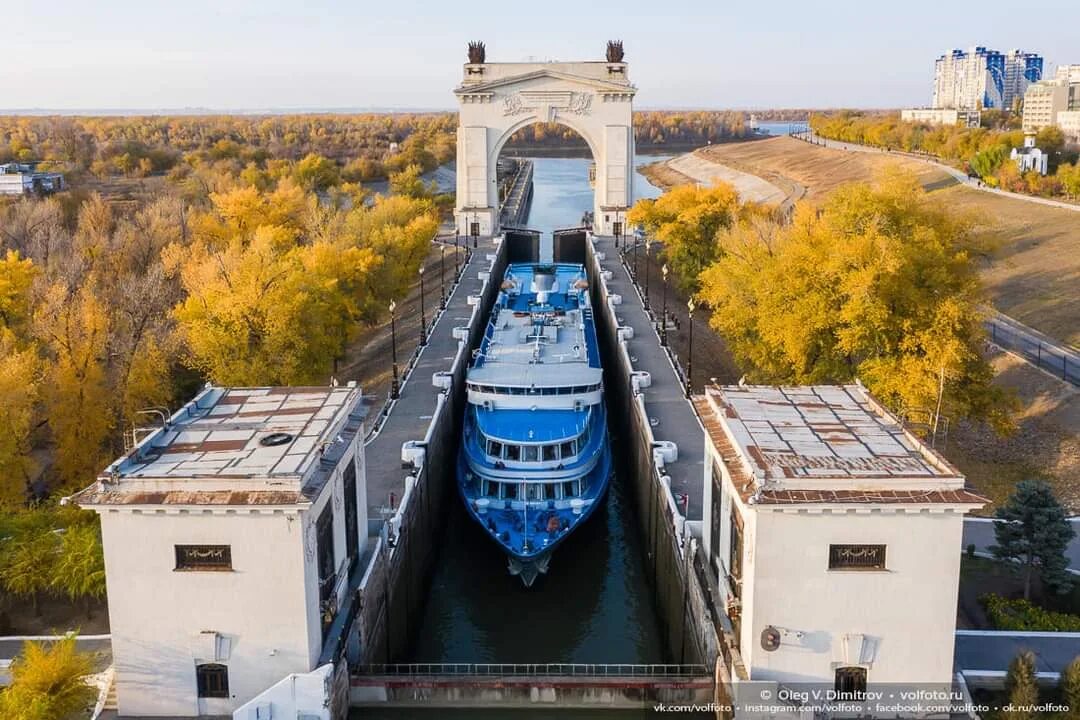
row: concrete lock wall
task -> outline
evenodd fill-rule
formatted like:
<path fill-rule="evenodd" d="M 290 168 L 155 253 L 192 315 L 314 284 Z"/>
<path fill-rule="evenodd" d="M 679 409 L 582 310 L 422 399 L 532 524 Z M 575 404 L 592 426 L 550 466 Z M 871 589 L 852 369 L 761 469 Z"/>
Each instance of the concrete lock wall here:
<path fill-rule="evenodd" d="M 620 450 L 627 463 L 625 481 L 629 482 L 637 517 L 646 545 L 646 574 L 655 595 L 667 648 L 674 662 L 702 664 L 712 668 L 717 662 L 719 643 L 715 627 L 710 620 L 711 598 L 694 570 L 694 558 L 701 550 L 685 528 L 686 520 L 679 512 L 672 491 L 662 480 L 652 454 L 655 439 L 649 422 L 644 395 L 634 393 L 631 381 L 633 366 L 625 341 L 618 338 L 617 304 L 604 279 L 602 262 L 618 262 L 618 258 L 608 258 L 598 253 L 590 238 L 586 251 L 591 293 L 604 362 L 604 386 L 613 430 L 621 440 Z"/>
<path fill-rule="evenodd" d="M 465 400 L 465 374 L 473 349 L 478 347 L 506 265 L 505 243 L 500 242 L 490 256 L 490 264 L 478 272 L 487 273 L 478 302 L 473 306 L 468 325 L 468 340 L 460 342 L 450 371 L 452 378 L 451 388 L 439 395 L 424 438 L 426 449 L 424 464 L 418 469 L 402 469 L 403 473 L 412 475 L 416 479 L 407 485 L 400 506 L 402 520 L 393 548 L 385 537 L 379 539 L 359 589 L 360 605 L 354 630 L 359 633 L 360 654 L 354 661 L 360 664 L 389 663 L 399 659 L 411 644 L 421 613 L 446 516 L 447 503 L 453 501 L 457 449 Z M 443 317 L 439 323 L 454 322 L 450 317 Z"/>
<path fill-rule="evenodd" d="M 681 705 L 703 705 L 713 699 L 712 683 L 699 681 L 670 682 L 666 684 L 636 685 L 633 678 L 607 683 L 590 682 L 578 677 L 551 677 L 528 679 L 506 677 L 493 682 L 458 681 L 452 678 L 434 679 L 429 682 L 396 682 L 391 678 L 371 678 L 371 684 L 353 683 L 353 699 L 358 706 L 426 707 L 471 708 L 534 708 L 548 706 L 563 709 L 640 709 L 654 704 Z"/>

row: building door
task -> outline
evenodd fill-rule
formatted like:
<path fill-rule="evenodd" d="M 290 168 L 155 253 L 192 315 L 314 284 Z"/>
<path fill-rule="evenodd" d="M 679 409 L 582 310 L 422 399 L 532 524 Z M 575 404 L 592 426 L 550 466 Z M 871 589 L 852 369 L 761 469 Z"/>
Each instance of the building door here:
<path fill-rule="evenodd" d="M 839 697 L 853 699 L 865 697 L 867 685 L 867 670 L 862 667 L 841 667 L 836 669 L 835 674 L 834 688 Z"/>

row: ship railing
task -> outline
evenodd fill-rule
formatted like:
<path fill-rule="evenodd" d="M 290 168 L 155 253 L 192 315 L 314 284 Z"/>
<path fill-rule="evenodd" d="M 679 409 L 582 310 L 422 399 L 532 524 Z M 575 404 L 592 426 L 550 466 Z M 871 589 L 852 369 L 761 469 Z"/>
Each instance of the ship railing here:
<path fill-rule="evenodd" d="M 529 664 L 518 663 L 402 663 L 398 664 L 383 664 L 361 665 L 356 670 L 357 674 L 366 675 L 423 676 L 493 676 L 544 677 L 563 676 L 586 677 L 618 677 L 675 678 L 711 676 L 710 670 L 703 664 L 600 664 L 554 663 Z"/>

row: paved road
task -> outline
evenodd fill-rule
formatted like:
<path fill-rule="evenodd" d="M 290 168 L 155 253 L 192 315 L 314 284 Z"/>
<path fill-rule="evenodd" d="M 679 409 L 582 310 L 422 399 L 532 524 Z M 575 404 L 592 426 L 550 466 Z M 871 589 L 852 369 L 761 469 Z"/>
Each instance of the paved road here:
<path fill-rule="evenodd" d="M 877 154 L 892 154 L 920 161 L 938 168 L 946 172 L 960 182 L 972 189 L 1014 199 L 1076 212 L 1080 212 L 1080 205 L 996 189 L 987 186 L 976 179 L 970 178 L 963 172 L 951 166 L 930 158 L 915 154 L 898 151 L 889 152 L 879 148 L 824 139 L 817 136 L 791 135 L 797 139 L 813 142 L 828 148 L 857 152 L 863 152 Z"/>
<path fill-rule="evenodd" d="M 985 329 L 992 342 L 1002 348 L 1015 354 L 1031 364 L 1053 375 L 1074 385 L 1080 386 L 1080 352 L 1068 345 L 1045 335 L 1002 313 L 989 309 L 989 315 L 984 322 Z"/>
<path fill-rule="evenodd" d="M 989 546 L 994 544 L 995 540 L 994 531 L 994 520 L 978 518 L 965 518 L 963 533 L 963 545 L 965 549 L 970 544 L 975 544 L 977 552 L 989 553 Z M 1070 561 L 1070 570 L 1076 574 L 1080 575 L 1080 517 L 1073 517 L 1070 521 L 1077 534 L 1069 545 L 1066 553 Z M 1080 652 L 1080 641 L 1078 641 L 1078 652 Z"/>
<path fill-rule="evenodd" d="M 1080 656 L 1080 633 L 1022 633 L 998 631 L 962 631 L 956 631 L 954 658 L 954 666 L 957 671 L 976 672 L 1006 672 L 1009 664 L 1020 652 L 1030 650 L 1036 654 L 1036 673 L 1058 673 L 1074 659 Z"/>
<path fill-rule="evenodd" d="M 108 637 L 102 638 L 92 637 L 90 638 L 78 638 L 77 643 L 78 648 L 85 652 L 111 652 L 111 641 Z M 3 637 L 0 640 L 0 659 L 12 659 L 19 655 L 24 645 L 25 640 L 21 638 L 14 639 Z"/>
<path fill-rule="evenodd" d="M 597 249 L 606 255 L 601 267 L 612 272 L 612 279 L 607 283 L 611 292 L 621 295 L 623 304 L 616 306 L 616 315 L 621 325 L 633 327 L 634 337 L 627 343 L 635 369 L 649 371 L 652 385 L 644 390 L 647 413 L 654 422 L 653 431 L 656 440 L 672 440 L 678 444 L 678 461 L 666 466 L 665 470 L 671 478 L 671 488 L 677 499 L 681 494 L 688 499 L 688 509 L 683 513 L 688 520 L 703 519 L 704 432 L 685 393 L 683 384 L 675 372 L 643 307 L 642 299 L 634 289 L 629 273 L 619 260 L 619 255 L 614 246 L 614 238 L 597 236 L 595 242 Z M 659 301 L 660 278 L 652 276 L 651 291 L 654 310 Z M 641 256 L 640 269 L 644 270 L 644 246 L 637 249 Z"/>

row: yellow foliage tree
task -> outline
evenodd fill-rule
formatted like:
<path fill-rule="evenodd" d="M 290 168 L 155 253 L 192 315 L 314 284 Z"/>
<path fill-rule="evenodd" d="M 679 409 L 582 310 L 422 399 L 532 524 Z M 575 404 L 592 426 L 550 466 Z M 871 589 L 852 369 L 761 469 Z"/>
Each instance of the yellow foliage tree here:
<path fill-rule="evenodd" d="M 22 259 L 16 251 L 8 250 L 3 258 L 0 258 L 0 328 L 6 328 L 20 338 L 26 329 L 31 315 L 30 308 L 30 289 L 34 279 L 37 275 L 37 271 L 30 259 Z"/>
<path fill-rule="evenodd" d="M 895 409 L 936 411 L 941 390 L 943 413 L 989 420 L 1001 431 L 1009 428 L 1010 399 L 991 383 L 992 371 L 980 353 L 983 340 L 978 307 L 983 297 L 973 258 L 988 249 L 972 220 L 951 213 L 926 196 L 913 176 L 894 174 L 883 178 L 877 187 L 856 184 L 838 190 L 820 210 L 800 205 L 790 226 L 744 221 L 721 235 L 722 256 L 702 274 L 701 297 L 713 307 L 712 325 L 727 338 L 734 355 L 756 380 L 775 383 L 824 383 L 862 379 L 874 394 Z"/>
<path fill-rule="evenodd" d="M 107 376 L 109 322 L 104 308 L 87 285 L 73 292 L 64 283 L 55 283 L 48 290 L 35 315 L 37 334 L 53 359 L 47 371 L 44 396 L 48 421 L 56 443 L 56 470 L 64 488 L 80 487 L 89 483 L 109 459 L 108 440 L 114 425 Z"/>
<path fill-rule="evenodd" d="M 33 428 L 39 394 L 40 370 L 36 349 L 17 350 L 13 335 L 10 331 L 0 328 L 0 507 L 19 505 L 26 500 L 28 485 L 31 480 L 35 465 L 31 452 L 30 436 Z"/>
<path fill-rule="evenodd" d="M 86 680 L 93 670 L 90 655 L 78 651 L 75 635 L 49 643 L 25 642 L 21 656 L 12 664 L 12 681 L 10 686 L 0 691 L 0 715 L 7 720 L 68 720 L 85 715 L 94 702 L 95 692 Z"/>
<path fill-rule="evenodd" d="M 718 183 L 711 187 L 702 187 L 690 184 L 675 187 L 658 198 L 638 201 L 628 214 L 627 219 L 631 224 L 643 226 L 653 238 L 662 243 L 664 256 L 681 283 L 687 287 L 696 287 L 698 275 L 719 256 L 720 246 L 717 240 L 717 232 L 730 227 L 739 217 L 761 214 L 764 210 L 753 205 L 740 205 L 735 189 L 727 183 Z"/>

